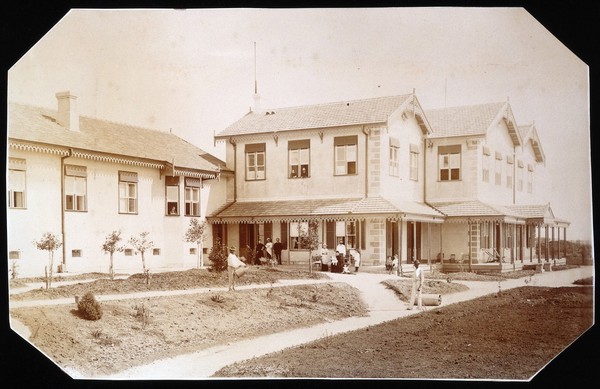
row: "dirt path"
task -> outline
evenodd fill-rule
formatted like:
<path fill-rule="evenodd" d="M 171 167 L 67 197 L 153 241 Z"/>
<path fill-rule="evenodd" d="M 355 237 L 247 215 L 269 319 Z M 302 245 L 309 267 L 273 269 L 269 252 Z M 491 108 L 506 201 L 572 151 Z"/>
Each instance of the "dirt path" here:
<path fill-rule="evenodd" d="M 406 306 L 395 297 L 392 291 L 384 287 L 380 282 L 386 279 L 394 279 L 393 275 L 359 273 L 354 275 L 332 274 L 332 280 L 348 283 L 361 291 L 361 296 L 369 306 L 369 317 L 356 317 L 295 330 L 282 332 L 243 341 L 230 343 L 198 352 L 182 355 L 126 370 L 104 378 L 117 379 L 203 379 L 211 377 L 218 370 L 233 363 L 310 342 L 321 338 L 375 325 L 391 320 L 417 314 L 417 310 L 407 311 Z M 488 282 L 460 281 L 469 286 L 470 290 L 449 295 L 443 297 L 442 306 L 472 299 L 493 293 L 526 285 L 558 287 L 571 285 L 573 281 L 593 276 L 593 267 L 582 267 L 563 271 L 539 273 L 528 279 L 522 279 Z"/>

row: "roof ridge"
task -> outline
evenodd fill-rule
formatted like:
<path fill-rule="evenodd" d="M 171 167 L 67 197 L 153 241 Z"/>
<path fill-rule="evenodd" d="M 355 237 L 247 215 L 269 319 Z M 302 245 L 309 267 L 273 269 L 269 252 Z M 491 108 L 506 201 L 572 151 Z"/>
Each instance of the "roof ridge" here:
<path fill-rule="evenodd" d="M 384 96 L 368 98 L 364 99 L 342 100 L 331 102 L 320 103 L 312 104 L 307 104 L 295 106 L 281 107 L 274 107 L 267 109 L 267 111 L 272 110 L 290 110 L 302 108 L 322 106 L 328 106 L 346 103 L 368 102 L 380 99 L 389 99 L 403 97 L 408 97 L 412 95 L 410 92 L 409 94 L 405 94 Z"/>
<path fill-rule="evenodd" d="M 448 110 L 458 109 L 469 108 L 475 108 L 487 106 L 493 106 L 497 105 L 500 106 L 506 104 L 506 101 L 498 101 L 496 102 L 483 103 L 475 104 L 460 105 L 454 106 L 441 108 L 437 108 L 429 109 L 425 110 L 425 114 L 431 113 L 434 112 L 440 112 Z"/>

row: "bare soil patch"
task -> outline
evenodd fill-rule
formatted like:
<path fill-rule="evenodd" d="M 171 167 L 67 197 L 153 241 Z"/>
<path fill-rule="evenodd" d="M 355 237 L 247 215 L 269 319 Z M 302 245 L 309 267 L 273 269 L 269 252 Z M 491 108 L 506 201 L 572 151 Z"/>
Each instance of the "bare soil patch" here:
<path fill-rule="evenodd" d="M 438 280 L 432 280 L 426 279 L 423 284 L 423 294 L 438 294 L 445 295 L 468 290 L 469 288 L 463 284 Z M 385 286 L 391 289 L 395 292 L 399 299 L 405 302 L 408 302 L 410 298 L 412 287 L 412 280 L 406 279 L 393 279 L 391 280 L 387 280 L 382 282 Z"/>
<path fill-rule="evenodd" d="M 593 288 L 589 286 L 556 288 L 536 287 L 523 287 L 444 307 L 428 310 L 416 315 L 348 333 L 331 337 L 232 365 L 222 369 L 214 375 L 221 377 L 296 377 L 347 378 L 412 378 L 528 380 L 575 339 L 593 324 Z"/>
<path fill-rule="evenodd" d="M 89 321 L 80 317 L 75 304 L 48 307 L 18 308 L 11 310 L 11 315 L 25 324 L 31 331 L 30 341 L 60 366 L 68 371 L 74 371 L 86 377 L 108 375 L 130 367 L 243 339 L 311 325 L 330 320 L 337 320 L 352 316 L 362 316 L 367 314 L 366 306 L 362 303 L 357 290 L 343 283 L 325 283 L 325 284 L 254 289 L 234 292 L 202 293 L 182 296 L 129 299 L 101 303 L 103 315 L 99 321 Z"/>
<path fill-rule="evenodd" d="M 110 281 L 107 274 L 97 273 L 90 273 L 74 277 L 61 277 L 53 279 L 53 286 L 47 290 L 42 287 L 23 293 L 11 296 L 11 300 L 51 299 L 80 296 L 89 291 L 95 295 L 116 294 L 121 294 L 163 290 L 185 290 L 203 288 L 218 288 L 227 287 L 228 283 L 227 272 L 213 272 L 206 269 L 191 269 L 189 270 L 158 273 L 152 274 L 147 284 L 144 274 L 134 274 L 124 279 L 119 278 Z M 274 283 L 282 279 L 324 279 L 328 278 L 325 273 L 315 272 L 311 274 L 305 271 L 263 267 L 251 266 L 246 274 L 236 281 L 236 285 L 265 284 Z M 58 285 L 58 281 L 73 281 L 80 280 L 81 282 L 69 285 Z M 35 282 L 43 282 L 42 278 L 16 281 L 22 285 L 24 281 Z M 10 287 L 15 287 L 12 282 Z M 96 279 L 90 283 L 90 279 Z"/>

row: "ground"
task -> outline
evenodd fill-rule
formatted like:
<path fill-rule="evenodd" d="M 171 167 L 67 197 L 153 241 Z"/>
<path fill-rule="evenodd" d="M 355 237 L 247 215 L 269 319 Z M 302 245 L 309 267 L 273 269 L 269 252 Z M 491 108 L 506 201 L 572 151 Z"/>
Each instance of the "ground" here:
<path fill-rule="evenodd" d="M 308 344 L 229 366 L 216 373 L 216 377 L 261 377 L 388 378 L 478 379 L 528 380 L 592 324 L 592 286 L 558 288 L 524 287 L 445 307 L 349 333 L 324 339 Z"/>
<path fill-rule="evenodd" d="M 558 289 L 525 287 L 453 306 L 444 307 L 349 334 L 330 337 L 315 343 L 261 358 L 256 362 L 236 365 L 219 372 L 223 376 L 344 377 L 423 377 L 424 372 L 430 377 L 526 379 L 590 326 L 593 315 L 591 286 Z M 61 366 L 89 376 L 109 374 L 136 365 L 229 342 L 346 317 L 366 315 L 367 310 L 357 297 L 358 291 L 342 283 L 334 282 L 308 286 L 271 287 L 278 278 L 325 278 L 325 274 L 252 267 L 251 271 L 239 281 L 243 284 L 263 284 L 265 288 L 177 296 L 107 301 L 102 303 L 103 315 L 97 322 L 80 318 L 76 304 L 27 308 L 12 308 L 11 315 L 26 324 L 31 331 L 30 341 Z M 116 281 L 103 280 L 53 288 L 49 291 L 39 289 L 10 297 L 13 301 L 81 296 L 88 290 L 98 295 L 163 290 L 221 287 L 226 286 L 226 275 L 200 270 L 155 274 L 148 285 L 139 275 Z M 427 279 L 423 293 L 451 293 L 465 289 L 456 279 L 494 279 L 499 276 L 459 274 L 450 275 L 436 274 L 437 280 Z M 410 280 L 399 278 L 386 284 L 404 300 L 409 289 Z M 411 350 L 398 364 L 399 350 Z M 353 363 L 343 363 L 342 353 Z M 33 280 L 20 280 L 22 284 Z"/>

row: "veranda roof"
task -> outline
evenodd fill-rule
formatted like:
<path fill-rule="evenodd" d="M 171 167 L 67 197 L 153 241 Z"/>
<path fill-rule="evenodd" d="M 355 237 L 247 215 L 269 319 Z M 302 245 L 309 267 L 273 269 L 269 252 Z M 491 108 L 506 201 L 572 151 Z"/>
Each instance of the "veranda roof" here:
<path fill-rule="evenodd" d="M 424 204 L 414 203 L 404 203 L 404 209 L 393 203 L 381 197 L 368 197 L 362 198 L 310 199 L 274 201 L 251 201 L 235 202 L 206 218 L 210 223 L 252 223 L 282 221 L 297 221 L 320 220 L 330 221 L 361 220 L 370 217 L 384 217 L 391 220 L 396 220 L 401 218 L 429 220 L 433 222 L 443 222 L 443 216 L 438 212 Z"/>

